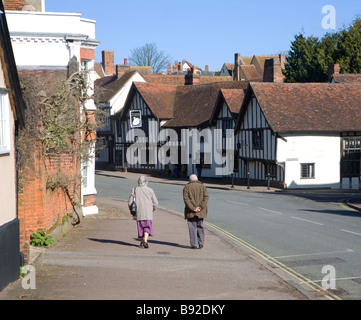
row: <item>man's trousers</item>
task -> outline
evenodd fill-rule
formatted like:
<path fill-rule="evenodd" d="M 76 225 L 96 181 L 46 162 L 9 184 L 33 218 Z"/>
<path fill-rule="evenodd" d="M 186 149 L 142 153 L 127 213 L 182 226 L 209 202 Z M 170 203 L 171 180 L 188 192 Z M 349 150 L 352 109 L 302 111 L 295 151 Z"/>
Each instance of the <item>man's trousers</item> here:
<path fill-rule="evenodd" d="M 203 219 L 197 218 L 199 217 L 193 217 L 195 218 L 191 218 L 187 219 L 188 226 L 190 238 L 190 243 L 191 247 L 203 247 L 204 243 L 204 234 Z"/>

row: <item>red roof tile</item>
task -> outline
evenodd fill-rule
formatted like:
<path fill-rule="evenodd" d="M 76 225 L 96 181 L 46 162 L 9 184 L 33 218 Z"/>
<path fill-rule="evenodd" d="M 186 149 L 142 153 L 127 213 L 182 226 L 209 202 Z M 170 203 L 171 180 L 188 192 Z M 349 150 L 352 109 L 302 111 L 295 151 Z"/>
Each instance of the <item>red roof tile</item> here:
<path fill-rule="evenodd" d="M 301 83 L 294 84 L 278 83 L 265 83 L 255 82 L 251 84 L 251 88 L 271 128 L 276 132 L 326 131 L 340 132 L 345 131 L 361 131 L 361 85 L 352 84 Z M 240 116 L 242 117 L 251 95 L 247 92 Z"/>

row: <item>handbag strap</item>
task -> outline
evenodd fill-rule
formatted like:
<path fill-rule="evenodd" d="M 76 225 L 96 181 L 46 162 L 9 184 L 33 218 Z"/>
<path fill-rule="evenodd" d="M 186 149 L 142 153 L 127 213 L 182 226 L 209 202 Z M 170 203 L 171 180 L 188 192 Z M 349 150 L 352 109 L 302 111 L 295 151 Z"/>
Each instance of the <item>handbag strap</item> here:
<path fill-rule="evenodd" d="M 134 194 L 134 202 L 136 199 L 136 190 L 135 192 L 136 188 L 133 188 Z"/>

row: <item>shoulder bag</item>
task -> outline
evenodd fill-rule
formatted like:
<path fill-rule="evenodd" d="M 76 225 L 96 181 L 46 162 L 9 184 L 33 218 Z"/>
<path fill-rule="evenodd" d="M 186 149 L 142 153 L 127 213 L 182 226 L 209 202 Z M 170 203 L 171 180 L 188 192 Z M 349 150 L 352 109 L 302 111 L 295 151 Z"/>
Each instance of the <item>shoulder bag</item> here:
<path fill-rule="evenodd" d="M 135 188 L 133 188 L 134 192 L 134 198 L 129 208 L 130 208 L 130 212 L 134 217 L 137 213 L 137 208 L 136 201 L 135 203 L 136 197 Z"/>

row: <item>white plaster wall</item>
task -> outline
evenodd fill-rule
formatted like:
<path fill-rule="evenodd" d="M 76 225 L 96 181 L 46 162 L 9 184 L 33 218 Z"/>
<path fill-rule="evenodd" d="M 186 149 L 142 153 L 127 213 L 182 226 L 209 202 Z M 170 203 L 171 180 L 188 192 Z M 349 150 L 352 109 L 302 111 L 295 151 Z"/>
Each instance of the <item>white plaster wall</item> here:
<path fill-rule="evenodd" d="M 8 109 L 9 126 L 8 131 L 10 135 L 10 152 L 4 154 L 0 154 L 0 170 L 1 174 L 0 185 L 0 226 L 16 218 L 16 178 L 15 157 L 14 134 L 14 120 L 13 113 L 11 110 L 8 95 L 4 99 L 5 104 Z M 0 83 L 3 82 L 3 74 L 0 69 Z"/>
<path fill-rule="evenodd" d="M 292 135 L 282 135 L 286 140 L 278 138 L 277 143 L 277 161 L 281 163 L 285 163 L 285 182 L 288 188 L 300 188 L 304 187 L 331 188 L 336 189 L 340 187 L 340 138 L 338 134 L 322 134 L 299 135 L 294 134 Z M 315 163 L 315 179 L 301 179 L 301 163 Z"/>
<path fill-rule="evenodd" d="M 146 82 L 144 78 L 138 73 L 135 73 L 132 78 L 128 80 L 128 81 L 122 88 L 122 89 L 118 91 L 116 95 L 110 100 L 111 112 L 112 115 L 119 111 L 123 108 L 129 92 L 133 82 Z"/>

